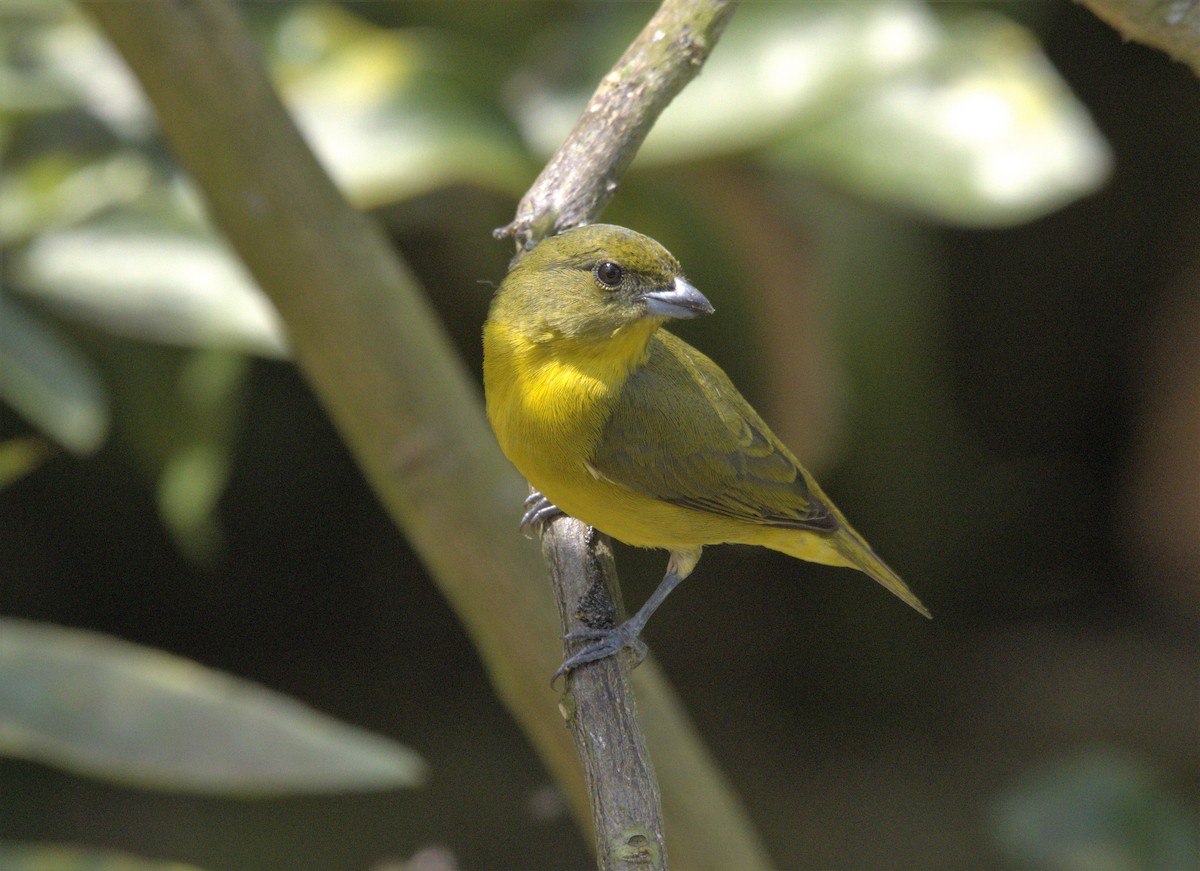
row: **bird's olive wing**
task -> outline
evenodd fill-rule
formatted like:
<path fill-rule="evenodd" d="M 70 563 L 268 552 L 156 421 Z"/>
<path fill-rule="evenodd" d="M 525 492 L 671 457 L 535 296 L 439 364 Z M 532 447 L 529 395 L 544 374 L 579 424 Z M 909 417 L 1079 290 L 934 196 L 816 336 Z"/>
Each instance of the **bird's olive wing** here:
<path fill-rule="evenodd" d="M 826 531 L 838 529 L 838 520 L 811 480 L 715 363 L 675 337 L 661 331 L 651 340 L 647 361 L 627 379 L 613 405 L 606 426 L 589 462 L 593 472 L 615 483 L 666 502 L 751 523 Z"/>

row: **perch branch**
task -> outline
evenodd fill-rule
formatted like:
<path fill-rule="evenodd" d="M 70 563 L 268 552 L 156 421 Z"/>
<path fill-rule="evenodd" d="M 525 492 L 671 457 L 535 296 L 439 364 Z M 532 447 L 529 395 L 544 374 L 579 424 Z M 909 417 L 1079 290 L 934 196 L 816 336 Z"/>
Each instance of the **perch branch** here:
<path fill-rule="evenodd" d="M 596 662 L 568 676 L 560 707 L 573 737 L 589 794 L 599 870 L 666 869 L 666 852 L 660 792 L 637 713 L 628 662 L 620 655 Z M 579 619 L 583 613 L 606 616 L 611 625 L 622 610 L 611 544 L 607 538 L 573 518 L 559 518 L 543 536 L 543 553 L 547 561 L 564 631 L 587 628 Z"/>
<path fill-rule="evenodd" d="M 496 231 L 497 238 L 514 237 L 519 251 L 527 250 L 542 238 L 568 228 L 594 221 L 616 192 L 619 182 L 659 115 L 689 81 L 697 75 L 735 9 L 735 0 L 666 0 L 600 84 L 565 141 L 545 167 L 518 206 L 514 222 Z"/>

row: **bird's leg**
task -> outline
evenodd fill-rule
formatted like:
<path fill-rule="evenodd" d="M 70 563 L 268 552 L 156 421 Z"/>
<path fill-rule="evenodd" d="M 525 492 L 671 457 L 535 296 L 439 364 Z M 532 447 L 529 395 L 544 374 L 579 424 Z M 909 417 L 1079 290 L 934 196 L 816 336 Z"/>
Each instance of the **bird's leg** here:
<path fill-rule="evenodd" d="M 532 538 L 534 532 L 541 532 L 547 523 L 554 518 L 564 513 L 538 491 L 534 491 L 524 502 L 525 512 L 519 524 L 519 530 L 528 537 Z"/>
<path fill-rule="evenodd" d="M 560 677 L 581 665 L 608 657 L 629 646 L 634 652 L 636 657 L 634 666 L 640 664 L 647 654 L 646 644 L 638 637 L 652 615 L 677 585 L 689 575 L 700 555 L 698 550 L 693 553 L 672 553 L 665 576 L 650 597 L 633 616 L 615 628 L 583 630 L 569 633 L 563 637 L 567 640 L 589 640 L 593 642 L 566 659 L 552 677 L 552 683 Z"/>

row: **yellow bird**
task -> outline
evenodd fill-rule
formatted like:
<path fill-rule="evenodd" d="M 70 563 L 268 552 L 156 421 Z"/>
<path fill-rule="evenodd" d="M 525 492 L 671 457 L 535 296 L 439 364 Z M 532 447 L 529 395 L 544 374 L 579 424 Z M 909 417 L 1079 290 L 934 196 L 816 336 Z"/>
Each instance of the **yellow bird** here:
<path fill-rule="evenodd" d="M 663 600 L 694 569 L 704 545 L 726 543 L 759 545 L 817 563 L 855 568 L 867 574 L 926 617 L 931 615 L 901 579 L 873 551 L 711 359 L 660 327 L 669 319 L 696 317 L 714 311 L 707 299 L 684 278 L 679 262 L 655 240 L 619 226 L 597 224 L 575 228 L 544 240 L 513 266 L 495 295 L 484 330 L 484 379 L 488 416 L 503 452 L 538 492 L 530 498 L 522 526 L 539 526 L 562 511 L 629 545 L 670 551 L 666 575 L 642 608 L 620 626 L 568 635 L 592 642 L 563 662 L 559 674 L 630 647 L 645 655 L 638 634 Z"/>

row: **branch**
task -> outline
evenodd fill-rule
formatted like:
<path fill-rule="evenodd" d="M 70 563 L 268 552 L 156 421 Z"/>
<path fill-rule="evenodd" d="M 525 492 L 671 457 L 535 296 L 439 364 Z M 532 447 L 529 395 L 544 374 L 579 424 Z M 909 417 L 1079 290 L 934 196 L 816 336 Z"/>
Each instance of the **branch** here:
<path fill-rule="evenodd" d="M 573 737 L 589 794 L 599 869 L 666 869 L 666 854 L 661 796 L 636 709 L 628 659 L 621 655 L 595 662 L 567 677 L 568 688 L 559 704 Z M 597 615 L 613 624 L 622 610 L 610 540 L 574 518 L 563 517 L 554 522 L 554 531 L 543 534 L 543 553 L 548 564 L 564 632 L 588 628 L 579 617 Z"/>
<path fill-rule="evenodd" d="M 498 237 L 514 236 L 520 254 L 553 232 L 594 221 L 616 191 L 618 183 L 657 118 L 675 96 L 698 72 L 736 7 L 730 0 L 667 0 L 603 80 L 568 137 L 519 204 L 515 221 L 495 232 Z M 590 792 L 600 868 L 667 867 L 659 789 L 635 706 L 628 659 L 622 655 L 592 663 L 571 673 L 563 703 Z M 742 808 L 714 768 L 701 770 L 672 751 L 681 747 L 676 734 L 650 742 L 671 759 L 664 769 L 666 804 L 670 821 L 719 820 L 723 832 L 673 830 L 672 845 L 693 845 L 702 837 L 708 845 L 703 858 L 711 867 L 749 869 L 769 866 Z M 596 615 L 616 621 L 623 618 L 616 572 L 609 540 L 578 521 L 563 517 L 546 526 L 542 538 L 564 634 L 593 627 Z M 670 699 L 660 674 L 649 659 L 633 676 L 644 700 Z M 647 705 L 646 727 L 652 739 L 657 738 L 663 707 Z M 671 711 L 670 720 L 684 724 L 682 711 Z M 697 867 L 689 856 L 682 866 Z"/>
<path fill-rule="evenodd" d="M 132 68 L 153 104 L 163 135 L 202 192 L 211 215 L 284 319 L 294 357 L 389 513 L 406 535 L 472 637 L 497 692 L 562 788 L 583 828 L 590 824 L 590 806 L 568 731 L 564 728 L 548 678 L 562 658 L 553 632 L 555 607 L 544 582 L 545 567 L 534 546 L 513 529 L 525 486 L 501 454 L 482 414 L 478 385 L 461 363 L 416 282 L 375 224 L 345 202 L 306 146 L 275 95 L 253 43 L 228 0 L 116 0 L 80 4 L 103 28 Z M 663 781 L 664 801 L 677 864 L 693 870 L 766 868 L 763 850 L 668 686 L 650 662 L 637 672 L 647 733 L 660 759 L 671 759 Z"/>
<path fill-rule="evenodd" d="M 658 11 L 602 81 L 562 146 L 548 163 L 517 208 L 515 221 L 495 232 L 498 238 L 513 237 L 522 252 L 544 237 L 577 225 L 593 222 L 615 194 L 620 180 L 661 112 L 698 73 L 736 7 L 734 0 L 664 0 Z"/>
<path fill-rule="evenodd" d="M 1077 0 L 1120 33 L 1124 38 L 1138 41 L 1164 51 L 1174 59 L 1188 64 L 1196 74 L 1200 76 L 1200 0 Z"/>

